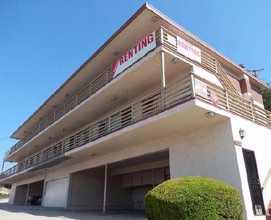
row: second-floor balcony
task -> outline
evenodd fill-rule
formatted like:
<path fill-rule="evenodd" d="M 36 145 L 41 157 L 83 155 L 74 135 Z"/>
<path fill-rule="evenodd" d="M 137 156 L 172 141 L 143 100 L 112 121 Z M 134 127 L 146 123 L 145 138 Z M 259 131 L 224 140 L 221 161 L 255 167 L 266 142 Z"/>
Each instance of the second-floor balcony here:
<path fill-rule="evenodd" d="M 51 115 L 41 122 L 33 129 L 21 140 L 13 146 L 6 152 L 4 160 L 7 161 L 14 154 L 19 150 L 23 148 L 26 144 L 49 128 L 55 123 L 56 123 L 66 116 L 68 113 L 72 111 L 78 106 L 95 95 L 97 92 L 110 83 L 112 83 L 113 79 L 112 67 L 111 65 L 95 79 L 60 107 L 54 111 Z M 233 93 L 237 94 L 234 88 L 229 80 L 226 76 L 226 74 L 220 64 L 212 57 L 203 51 L 201 51 L 201 63 L 197 64 L 211 71 L 216 75 L 227 90 Z M 173 33 L 163 28 L 156 31 L 156 47 L 161 46 L 177 54 L 178 54 L 178 51 L 174 41 L 177 41 L 177 36 Z"/>
<path fill-rule="evenodd" d="M 68 153 L 76 149 L 80 150 L 81 148 L 93 143 L 101 138 L 142 121 L 186 103 L 193 99 L 201 101 L 220 109 L 242 117 L 255 123 L 271 128 L 270 112 L 263 109 L 236 94 L 217 86 L 194 74 L 189 74 L 176 81 L 173 81 L 164 88 L 140 98 L 136 101 L 114 112 L 83 128 L 76 133 L 54 144 L 48 148 L 43 150 L 19 163 L 13 167 L 3 172 L 0 176 L 1 181 L 18 173 L 26 171 L 34 171 L 55 165 L 69 159 Z M 198 87 L 199 84 L 204 86 Z M 216 99 L 212 99 L 215 95 Z M 206 89 L 204 92 L 202 88 Z"/>

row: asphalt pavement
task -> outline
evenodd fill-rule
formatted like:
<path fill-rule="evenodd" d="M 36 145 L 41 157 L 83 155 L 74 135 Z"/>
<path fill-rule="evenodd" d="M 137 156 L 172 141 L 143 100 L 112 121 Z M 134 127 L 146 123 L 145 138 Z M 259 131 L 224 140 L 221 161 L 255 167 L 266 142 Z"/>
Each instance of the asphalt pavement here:
<path fill-rule="evenodd" d="M 127 219 L 132 220 L 147 220 L 146 213 L 139 211 L 112 211 L 104 213 L 100 211 L 72 211 L 63 209 L 53 208 L 49 208 L 37 206 L 9 205 L 6 199 L 4 200 L 0 200 L 0 220 L 50 220 L 64 220 L 62 219 L 71 220 L 123 220 Z"/>

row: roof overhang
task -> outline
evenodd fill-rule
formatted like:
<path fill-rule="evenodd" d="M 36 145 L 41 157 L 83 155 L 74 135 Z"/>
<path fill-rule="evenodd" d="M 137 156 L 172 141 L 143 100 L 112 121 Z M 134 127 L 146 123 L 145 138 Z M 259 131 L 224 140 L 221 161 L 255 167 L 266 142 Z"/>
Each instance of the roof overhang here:
<path fill-rule="evenodd" d="M 37 109 L 10 137 L 17 139 L 22 139 L 28 131 L 32 130 L 38 123 L 45 119 L 57 108 L 64 104 L 71 97 L 77 93 L 78 88 L 82 88 L 102 72 L 121 55 L 129 49 L 134 46 L 134 42 L 137 42 L 143 38 L 146 34 L 158 29 L 161 26 L 177 34 L 217 59 L 217 60 L 230 68 L 234 68 L 237 73 L 244 74 L 248 76 L 251 80 L 261 91 L 267 88 L 267 86 L 257 78 L 253 76 L 224 56 L 176 23 L 163 14 L 152 6 L 146 3 L 123 25 L 76 71 Z M 157 19 L 153 19 L 155 15 Z"/>

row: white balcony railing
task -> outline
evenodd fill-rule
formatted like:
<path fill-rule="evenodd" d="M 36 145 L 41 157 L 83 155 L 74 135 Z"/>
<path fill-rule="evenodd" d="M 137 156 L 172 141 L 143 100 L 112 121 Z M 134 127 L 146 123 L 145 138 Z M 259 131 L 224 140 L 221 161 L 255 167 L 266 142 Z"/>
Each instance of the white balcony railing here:
<path fill-rule="evenodd" d="M 112 75 L 112 71 L 110 65 L 109 67 L 87 86 L 69 100 L 32 130 L 20 141 L 10 148 L 5 154 L 4 160 L 5 160 L 16 151 L 24 146 L 29 141 L 34 137 L 39 134 L 51 125 L 69 112 L 81 103 L 93 95 L 100 89 L 113 80 Z M 227 77 L 225 72 L 217 60 L 205 52 L 201 50 L 201 64 L 197 64 L 212 71 L 218 78 L 224 86 L 226 90 L 230 92 L 236 96 L 235 100 L 243 100 L 238 98 L 238 93 L 235 89 L 232 84 Z M 173 33 L 161 27 L 160 29 L 156 31 L 156 46 L 162 45 L 172 50 L 173 52 L 177 53 L 177 46 L 172 44 L 172 43 L 169 39 L 175 38 L 177 41 L 177 36 Z M 257 108 L 258 113 L 262 114 L 265 110 Z"/>
<path fill-rule="evenodd" d="M 174 106 L 192 99 L 191 81 L 190 77 L 173 83 L 168 85 L 163 92 L 167 95 L 162 104 L 161 94 L 161 90 L 155 92 L 139 100 L 131 105 L 127 106 L 108 116 L 88 126 L 77 133 L 38 153 L 30 157 L 4 172 L 0 175 L 0 179 L 2 179 L 15 174 L 21 171 L 38 166 L 54 159 L 58 158 L 66 152 L 91 142 L 99 138 L 142 120 L 159 113 Z"/>
<path fill-rule="evenodd" d="M 243 98 L 229 91 L 223 89 L 195 75 L 191 75 L 184 79 L 170 83 L 166 87 L 163 91 L 159 90 L 145 97 L 141 98 L 137 101 L 96 122 L 91 124 L 75 134 L 38 153 L 28 158 L 22 162 L 3 172 L 0 176 L 0 180 L 8 177 L 27 169 L 38 167 L 54 160 L 62 156 L 67 152 L 84 145 L 109 134 L 123 128 L 155 115 L 195 98 L 203 101 L 212 104 L 211 94 L 216 94 L 218 98 L 218 102 L 216 103 L 216 107 L 225 110 L 254 122 L 265 126 L 271 128 L 270 112 L 263 109 Z M 199 80 L 207 86 L 207 95 L 201 95 L 195 88 L 195 80 Z M 163 92 L 164 96 L 160 96 Z"/>

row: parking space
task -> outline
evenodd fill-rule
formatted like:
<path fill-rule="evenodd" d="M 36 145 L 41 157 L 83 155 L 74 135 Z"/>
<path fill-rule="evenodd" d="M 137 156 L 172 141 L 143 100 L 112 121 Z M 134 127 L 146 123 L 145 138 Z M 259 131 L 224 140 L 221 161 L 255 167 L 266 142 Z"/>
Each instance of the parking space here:
<path fill-rule="evenodd" d="M 71 220 L 122 220 L 126 219 L 133 220 L 147 220 L 146 214 L 141 211 L 113 211 L 105 213 L 96 211 L 71 211 L 63 209 L 50 208 L 46 208 L 39 206 L 11 205 L 7 204 L 7 200 L 2 200 L 0 203 L 0 220 L 12 220 L 16 219 L 25 220 L 64 220 L 62 219 Z"/>
<path fill-rule="evenodd" d="M 169 167 L 169 155 L 168 151 L 162 151 L 133 158 L 90 169 L 83 170 L 72 174 L 71 179 L 68 203 L 68 208 L 72 210 L 101 210 L 105 211 L 120 210 L 144 210 L 144 196 L 155 186 L 170 178 Z"/>

